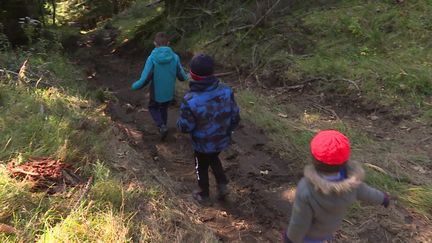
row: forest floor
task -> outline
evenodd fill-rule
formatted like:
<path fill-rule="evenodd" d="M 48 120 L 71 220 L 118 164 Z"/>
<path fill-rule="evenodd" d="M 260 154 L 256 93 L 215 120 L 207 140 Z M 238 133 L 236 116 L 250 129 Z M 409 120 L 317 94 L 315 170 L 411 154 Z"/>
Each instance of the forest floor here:
<path fill-rule="evenodd" d="M 141 72 L 145 55 L 132 57 L 113 53 L 108 44 L 116 35 L 111 31 L 105 31 L 103 43 L 96 43 L 91 34 L 84 36 L 80 43 L 80 47 L 75 54 L 76 62 L 86 70 L 90 87 L 107 89 L 116 97 L 109 100 L 106 112 L 126 137 L 132 147 L 138 152 L 151 159 L 161 172 L 173 181 L 175 193 L 190 206 L 190 213 L 197 221 L 209 227 L 224 242 L 278 242 L 281 238 L 281 232 L 287 227 L 296 183 L 302 177 L 303 162 L 288 156 L 283 156 L 272 148 L 265 131 L 257 125 L 245 119 L 233 138 L 234 142 L 230 149 L 222 153 L 223 164 L 230 182 L 231 194 L 226 202 L 214 201 L 211 207 L 196 207 L 191 197 L 191 192 L 196 186 L 192 146 L 188 136 L 176 132 L 175 123 L 178 113 L 178 103 L 173 104 L 169 111 L 169 135 L 166 141 L 161 141 L 147 109 L 148 95 L 143 91 L 131 91 L 129 87 Z M 319 96 L 307 93 L 286 93 L 278 96 L 275 90 L 260 90 L 262 95 L 276 97 L 279 104 L 288 104 L 297 108 L 287 115 L 287 120 L 312 107 L 323 109 L 320 120 L 340 119 L 361 133 L 374 138 L 374 145 L 379 144 L 379 148 L 387 147 L 396 156 L 403 151 L 410 151 L 414 153 L 419 150 L 423 153 L 432 154 L 431 138 L 432 130 L 430 126 L 412 121 L 404 121 L 390 116 L 370 117 L 359 109 L 348 109 L 349 105 L 338 106 L 337 103 L 320 105 Z M 418 213 L 395 199 L 390 208 L 356 206 L 345 220 L 342 229 L 336 233 L 334 242 L 432 242 L 432 224 L 427 217 Z M 404 160 L 399 160 L 399 167 L 406 173 L 412 174 L 408 182 L 415 185 L 431 184 L 431 168 L 417 165 Z M 381 152 L 371 147 L 369 151 L 357 151 L 356 154 L 370 154 L 360 158 L 365 161 Z M 224 77 L 224 81 L 234 86 L 239 86 L 235 81 L 238 77 L 234 75 Z M 145 175 L 147 166 L 134 168 Z M 177 100 L 181 100 L 180 87 Z M 398 176 L 392 170 L 389 175 Z M 224 71 L 222 66 L 219 71 Z M 210 185 L 215 185 L 213 180 Z"/>

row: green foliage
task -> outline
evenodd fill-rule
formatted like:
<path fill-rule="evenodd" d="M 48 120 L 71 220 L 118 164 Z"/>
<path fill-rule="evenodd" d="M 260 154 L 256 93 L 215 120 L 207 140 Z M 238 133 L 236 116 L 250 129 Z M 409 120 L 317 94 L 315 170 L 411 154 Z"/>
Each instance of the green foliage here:
<path fill-rule="evenodd" d="M 241 110 L 243 118 L 264 129 L 266 133 L 272 140 L 271 147 L 276 149 L 278 152 L 295 160 L 306 162 L 308 157 L 308 147 L 313 134 L 307 127 L 301 124 L 297 124 L 287 119 L 281 117 L 277 114 L 287 112 L 284 108 L 276 105 L 271 99 L 265 99 L 252 91 L 248 90 L 242 90 L 237 95 L 237 100 L 242 108 Z"/>
<path fill-rule="evenodd" d="M 149 178 L 143 177 L 135 184 L 122 181 L 104 161 L 109 155 L 112 160 L 114 152 L 107 148 L 118 139 L 110 133 L 107 119 L 98 107 L 99 103 L 91 97 L 97 97 L 96 92 L 90 91 L 83 82 L 79 82 L 83 74 L 63 56 L 59 54 L 60 47 L 51 45 L 45 41 L 40 41 L 24 51 L 0 53 L 0 67 L 10 70 L 11 74 L 0 76 L 0 221 L 16 228 L 19 233 L 15 235 L 0 234 L 0 242 L 130 242 L 132 235 L 136 238 L 151 241 L 167 242 L 174 238 L 181 238 L 183 233 L 177 231 L 178 222 L 184 222 L 183 228 L 188 228 L 187 233 L 198 237 L 196 241 L 214 239 L 213 234 L 203 227 L 194 225 L 179 209 L 179 200 L 173 200 L 174 195 L 168 195 L 165 189 Z M 29 158 L 39 156 L 57 158 L 81 168 L 83 178 L 93 176 L 94 181 L 88 194 L 82 201 L 78 201 L 83 192 L 82 187 L 68 188 L 65 192 L 50 196 L 43 192 L 39 193 L 32 192 L 30 182 L 11 179 L 4 165 L 12 160 L 19 163 L 24 162 Z M 15 74 L 22 66 L 25 60 L 27 60 L 23 82 L 18 82 Z M 150 209 L 138 217 L 137 213 L 148 204 Z M 35 87 L 39 78 L 44 85 Z M 73 207 L 78 202 L 80 207 Z M 167 226 L 171 233 L 167 234 Z M 109 97 L 108 93 L 103 96 Z"/>
<path fill-rule="evenodd" d="M 97 23 L 102 20 L 109 18 L 118 13 L 122 11 L 132 3 L 135 1 L 133 0 L 69 0 L 61 0 L 58 4 L 58 19 L 60 23 L 65 23 L 75 21 L 79 22 L 83 26 L 88 28 L 92 28 L 96 27 Z"/>
<path fill-rule="evenodd" d="M 110 23 L 121 31 L 119 36 L 117 38 L 117 44 L 123 43 L 134 38 L 137 33 L 141 28 L 143 26 L 163 13 L 163 7 L 159 7 L 155 9 L 147 7 L 149 1 L 145 0 L 138 0 L 134 3 L 127 9 L 114 17 Z M 161 29 L 157 31 L 162 31 Z"/>
<path fill-rule="evenodd" d="M 108 207 L 103 210 L 96 210 L 91 207 L 91 203 L 88 206 L 80 208 L 69 215 L 62 221 L 53 227 L 48 225 L 44 232 L 37 241 L 42 243 L 67 242 L 93 242 L 97 241 L 104 242 L 130 242 L 130 238 L 128 236 L 129 232 L 128 217 L 122 213 L 115 213 L 112 209 Z"/>
<path fill-rule="evenodd" d="M 431 67 L 427 65 L 431 59 L 429 52 L 425 51 L 429 42 L 427 36 L 432 33 L 430 29 L 426 28 L 427 24 L 425 17 L 432 7 L 425 1 L 411 1 L 404 5 L 398 5 L 388 2 L 374 3 L 370 2 L 354 3 L 341 3 L 339 7 L 314 11 L 303 18 L 304 26 L 310 30 L 311 36 L 316 42 L 312 57 L 298 61 L 297 67 L 308 76 L 344 77 L 358 82 L 365 100 L 378 103 L 382 105 L 405 109 L 414 107 L 418 108 L 423 106 L 422 101 L 424 97 L 432 94 L 432 83 L 429 78 L 432 72 Z M 347 92 L 348 82 L 344 88 L 339 91 Z"/>
<path fill-rule="evenodd" d="M 254 27 L 249 33 L 247 28 L 236 30 L 240 27 L 255 23 L 261 13 L 251 2 L 233 1 L 225 4 L 209 3 L 201 3 L 186 15 L 171 18 L 171 24 L 182 30 L 182 40 L 175 45 L 179 49 L 186 49 L 192 52 L 203 51 L 210 52 L 224 65 L 235 66 L 241 70 L 252 70 L 269 88 L 285 85 L 295 85 L 313 77 L 325 78 L 314 86 L 317 92 L 324 93 L 327 97 L 337 99 L 341 97 L 347 100 L 361 100 L 362 104 L 393 109 L 396 114 L 409 113 L 415 110 L 424 110 L 425 106 L 424 99 L 432 94 L 432 83 L 430 79 L 432 72 L 429 37 L 432 33 L 430 21 L 426 16 L 432 9 L 428 1 L 411 1 L 400 5 L 390 1 L 376 2 L 351 0 L 353 1 L 332 1 L 324 4 L 316 1 L 293 2 L 292 6 L 272 13 L 259 25 Z"/>
<path fill-rule="evenodd" d="M 405 182 L 398 181 L 391 177 L 385 174 L 371 170 L 368 170 L 366 180 L 369 184 L 389 193 L 394 198 L 398 198 L 409 206 L 415 210 L 428 216 L 432 216 L 432 185 L 413 186 Z"/>
<path fill-rule="evenodd" d="M 24 59 L 28 59 L 26 79 L 37 81 L 39 77 L 43 77 L 42 82 L 51 83 L 57 82 L 58 84 L 67 85 L 67 87 L 40 89 L 29 89 L 13 85 L 13 78 L 9 80 L 3 79 L 3 82 L 8 81 L 8 83 L 1 83 L 0 96 L 2 100 L 0 123 L 0 142 L 2 149 L 0 153 L 0 160 L 8 161 L 12 159 L 26 160 L 28 157 L 49 156 L 65 159 L 73 159 L 84 155 L 92 148 L 98 148 L 93 145 L 97 132 L 80 133 L 77 129 L 82 121 L 95 116 L 94 111 L 82 108 L 92 104 L 86 98 L 86 89 L 75 81 L 81 74 L 67 62 L 65 58 L 56 52 L 48 52 L 43 40 L 33 47 L 32 52 L 22 52 L 17 57 L 12 53 L 2 53 L 4 62 L 0 62 L 1 65 L 13 70 L 19 67 Z M 99 124 L 95 123 L 93 129 L 98 130 L 104 123 L 102 118 Z M 81 140 L 87 142 L 79 142 Z"/>
<path fill-rule="evenodd" d="M 15 76 L 4 76 L 0 77 L 0 201 L 0 220 L 4 223 L 14 226 L 18 231 L 23 232 L 16 236 L 0 235 L 0 241 L 24 242 L 35 241 L 44 229 L 56 225 L 68 212 L 68 206 L 71 202 L 65 197 L 48 197 L 43 193 L 31 193 L 29 183 L 11 179 L 5 169 L 5 164 L 13 160 L 18 163 L 26 162 L 29 157 L 47 157 L 58 158 L 76 166 L 103 157 L 100 147 L 106 139 L 101 129 L 105 128 L 105 118 L 92 107 L 96 104 L 88 98 L 88 91 L 83 85 L 76 82 L 81 73 L 59 54 L 54 46 L 48 42 L 40 41 L 28 50 L 15 53 L 11 51 L 0 53 L 0 66 L 8 70 L 16 70 L 20 68 L 24 60 L 28 60 L 25 77 L 29 86 L 17 84 Z M 43 83 L 48 83 L 53 87 L 34 88 L 31 81 L 41 78 Z M 81 129 L 83 120 L 90 124 L 85 131 Z M 70 190 L 70 195 L 74 195 L 74 190 Z"/>

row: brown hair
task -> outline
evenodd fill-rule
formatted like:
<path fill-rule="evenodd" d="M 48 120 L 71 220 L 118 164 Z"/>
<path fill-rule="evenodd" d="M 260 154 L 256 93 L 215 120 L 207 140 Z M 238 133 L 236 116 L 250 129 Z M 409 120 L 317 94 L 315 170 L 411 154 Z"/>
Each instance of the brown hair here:
<path fill-rule="evenodd" d="M 164 32 L 158 32 L 155 36 L 154 43 L 155 41 L 156 45 L 161 46 L 165 46 L 169 44 L 169 39 L 170 39 L 168 35 Z"/>
<path fill-rule="evenodd" d="M 315 167 L 316 170 L 320 172 L 329 173 L 333 173 L 338 172 L 343 168 L 346 166 L 346 162 L 341 165 L 328 165 L 323 163 L 319 161 L 314 158 L 313 159 L 313 163 Z"/>

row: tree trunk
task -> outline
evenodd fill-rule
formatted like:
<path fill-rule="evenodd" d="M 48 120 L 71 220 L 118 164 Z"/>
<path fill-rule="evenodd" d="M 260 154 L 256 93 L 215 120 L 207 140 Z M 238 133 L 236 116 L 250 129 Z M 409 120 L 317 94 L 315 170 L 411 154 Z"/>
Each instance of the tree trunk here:
<path fill-rule="evenodd" d="M 53 25 L 57 24 L 56 23 L 56 6 L 57 8 L 56 4 L 56 0 L 51 0 L 52 6 L 53 7 L 52 20 Z"/>
<path fill-rule="evenodd" d="M 7 0 L 2 0 L 0 3 L 0 22 L 2 26 L 2 30 L 8 38 L 12 44 L 25 44 L 27 40 L 26 36 L 19 23 L 19 19 L 30 15 L 29 9 L 26 7 L 27 1 Z"/>
<path fill-rule="evenodd" d="M 113 2 L 113 12 L 114 14 L 118 14 L 120 10 L 120 4 L 119 0 L 115 0 L 111 1 Z"/>

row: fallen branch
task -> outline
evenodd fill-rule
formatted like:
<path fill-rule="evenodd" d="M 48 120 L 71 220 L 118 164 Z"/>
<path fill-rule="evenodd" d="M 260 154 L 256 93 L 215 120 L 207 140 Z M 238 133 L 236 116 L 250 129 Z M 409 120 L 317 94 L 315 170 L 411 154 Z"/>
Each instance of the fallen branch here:
<path fill-rule="evenodd" d="M 236 71 L 231 71 L 227 72 L 217 73 L 213 74 L 214 77 L 219 77 L 228 76 L 236 73 Z M 186 69 L 184 69 L 186 73 L 188 73 L 191 71 L 189 70 L 185 68 Z"/>
<path fill-rule="evenodd" d="M 355 224 L 350 221 L 346 219 L 343 219 L 343 221 L 351 225 L 353 225 Z"/>
<path fill-rule="evenodd" d="M 163 0 L 158 0 L 154 1 L 146 5 L 146 7 L 154 7 L 154 6 L 163 2 Z"/>
<path fill-rule="evenodd" d="M 19 173 L 27 175 L 36 176 L 40 176 L 40 174 L 35 172 L 27 171 L 26 171 L 23 169 L 18 167 L 16 168 L 11 168 L 10 171 L 14 173 Z"/>
<path fill-rule="evenodd" d="M 234 28 L 224 32 L 212 40 L 203 45 L 206 47 L 216 42 L 226 36 L 234 33 L 245 29 L 251 28 L 255 25 L 245 25 L 240 27 Z"/>
<path fill-rule="evenodd" d="M 228 76 L 233 74 L 237 72 L 232 71 L 231 72 L 217 73 L 212 76 L 217 77 L 219 77 Z"/>
<path fill-rule="evenodd" d="M 340 118 L 337 114 L 333 109 L 322 106 L 316 103 L 312 104 L 312 105 L 319 109 L 329 112 L 338 120 L 340 120 Z"/>
<path fill-rule="evenodd" d="M 359 87 L 355 81 L 348 79 L 343 78 L 339 80 L 343 81 L 348 82 L 354 85 L 358 91 L 361 91 L 360 87 Z"/>
<path fill-rule="evenodd" d="M 421 140 L 420 139 L 420 143 L 423 143 L 427 141 L 432 138 L 432 136 L 430 136 L 425 138 Z"/>
<path fill-rule="evenodd" d="M 277 6 L 281 1 L 282 0 L 279 0 L 275 2 L 272 7 L 268 9 L 266 13 L 262 16 L 258 20 L 242 37 L 240 40 L 232 50 L 232 54 L 244 40 L 254 28 L 255 28 L 271 13 Z"/>
<path fill-rule="evenodd" d="M 284 90 L 287 91 L 297 89 L 303 89 L 305 85 L 306 84 L 298 84 L 300 85 L 296 85 L 284 87 Z"/>
<path fill-rule="evenodd" d="M 5 69 L 0 69 L 0 72 L 8 74 L 12 74 L 17 76 L 20 75 L 16 72 Z"/>
<path fill-rule="evenodd" d="M 18 78 L 18 82 L 25 84 L 32 84 L 36 87 L 34 88 L 38 88 L 39 85 L 41 85 L 47 88 L 54 87 L 54 85 L 49 83 L 43 82 L 42 83 L 42 78 L 41 76 L 38 80 L 34 80 L 29 78 L 25 76 L 27 61 L 25 61 L 21 68 L 19 72 L 15 72 L 10 70 L 4 69 L 0 69 L 0 73 L 10 74 L 14 75 Z M 27 79 L 27 81 L 26 81 L 23 79 Z"/>
<path fill-rule="evenodd" d="M 377 166 L 369 163 L 364 163 L 365 165 L 366 166 L 373 169 L 386 175 L 389 175 L 390 177 L 390 174 L 380 167 Z"/>
<path fill-rule="evenodd" d="M 212 15 L 219 12 L 217 11 L 213 12 L 209 10 L 202 8 L 194 7 L 190 7 L 192 8 L 187 8 L 184 10 L 191 10 L 200 11 L 204 13 L 205 14 L 209 15 L 210 16 L 214 16 Z"/>
<path fill-rule="evenodd" d="M 88 180 L 79 198 L 75 203 L 71 211 L 75 211 L 79 206 L 82 201 L 87 195 L 91 187 L 93 180 L 93 176 L 91 176 Z"/>

